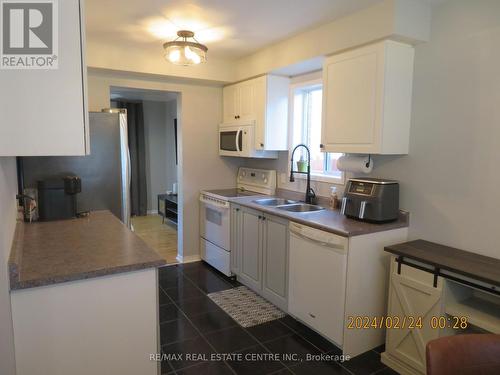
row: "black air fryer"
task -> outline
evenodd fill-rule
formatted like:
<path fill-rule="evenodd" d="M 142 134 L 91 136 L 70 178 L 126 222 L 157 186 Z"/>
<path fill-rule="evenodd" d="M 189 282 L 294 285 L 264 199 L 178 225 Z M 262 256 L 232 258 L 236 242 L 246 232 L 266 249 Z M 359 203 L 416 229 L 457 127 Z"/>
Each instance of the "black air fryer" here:
<path fill-rule="evenodd" d="M 44 221 L 69 219 L 77 217 L 77 194 L 81 192 L 81 181 L 79 177 L 75 176 L 67 176 L 65 177 L 53 178 L 40 181 L 37 182 L 38 194 L 38 206 L 39 220 Z"/>
<path fill-rule="evenodd" d="M 351 218 L 371 222 L 386 222 L 396 220 L 399 215 L 399 185 L 398 181 L 373 178 L 360 178 L 358 179 L 350 179 L 347 184 L 342 203 L 341 213 Z"/>

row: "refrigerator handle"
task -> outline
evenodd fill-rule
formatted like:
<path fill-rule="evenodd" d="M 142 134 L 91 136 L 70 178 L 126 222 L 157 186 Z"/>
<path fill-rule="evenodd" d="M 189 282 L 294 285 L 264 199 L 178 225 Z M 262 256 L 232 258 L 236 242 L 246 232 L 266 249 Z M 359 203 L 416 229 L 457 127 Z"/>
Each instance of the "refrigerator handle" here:
<path fill-rule="evenodd" d="M 127 197 L 127 201 L 126 218 L 127 222 L 126 223 L 127 227 L 131 228 L 131 213 L 130 211 L 131 207 L 130 196 L 131 174 L 131 166 L 130 151 L 127 144 L 126 152 L 127 160 L 127 164 L 126 168 L 127 172 L 126 181 Z"/>
<path fill-rule="evenodd" d="M 131 228 L 131 206 L 130 195 L 131 173 L 131 161 L 130 152 L 128 144 L 128 127 L 126 113 L 120 113 L 119 118 L 121 135 L 122 159 L 124 158 L 125 166 L 122 165 L 122 173 L 125 174 L 123 181 L 125 186 L 123 186 L 123 206 L 122 210 L 123 214 L 123 220 L 125 224 L 128 228 Z"/>

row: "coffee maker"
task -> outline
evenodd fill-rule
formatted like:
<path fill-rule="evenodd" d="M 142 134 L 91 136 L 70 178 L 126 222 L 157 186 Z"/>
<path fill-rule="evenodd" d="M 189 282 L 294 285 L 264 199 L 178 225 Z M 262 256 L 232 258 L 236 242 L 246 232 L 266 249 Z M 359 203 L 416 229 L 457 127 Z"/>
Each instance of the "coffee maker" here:
<path fill-rule="evenodd" d="M 77 196 L 81 191 L 81 179 L 77 176 L 65 176 L 63 177 L 58 177 L 37 181 L 38 199 L 38 214 L 39 220 L 44 221 L 69 219 L 77 217 Z"/>

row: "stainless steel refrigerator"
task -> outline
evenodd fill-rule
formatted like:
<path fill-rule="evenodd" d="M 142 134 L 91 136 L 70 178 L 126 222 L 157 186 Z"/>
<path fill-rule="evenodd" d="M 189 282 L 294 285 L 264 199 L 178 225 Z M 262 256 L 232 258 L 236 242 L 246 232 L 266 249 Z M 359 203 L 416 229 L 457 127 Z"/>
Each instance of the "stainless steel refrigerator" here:
<path fill-rule="evenodd" d="M 130 228 L 130 158 L 128 144 L 127 119 L 126 111 L 113 109 L 90 113 L 90 155 L 82 156 L 22 157 L 24 188 L 36 188 L 38 180 L 68 175 L 76 175 L 81 178 L 82 189 L 77 199 L 77 210 L 81 212 L 108 209 Z"/>

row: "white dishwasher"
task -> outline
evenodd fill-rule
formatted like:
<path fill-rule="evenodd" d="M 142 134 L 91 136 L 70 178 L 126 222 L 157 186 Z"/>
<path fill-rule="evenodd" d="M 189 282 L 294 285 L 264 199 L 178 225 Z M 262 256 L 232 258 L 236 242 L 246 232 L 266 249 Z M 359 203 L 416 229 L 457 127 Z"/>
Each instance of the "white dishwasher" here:
<path fill-rule="evenodd" d="M 295 223 L 290 221 L 289 228 L 290 232 L 289 255 L 289 313 L 305 323 L 341 347 L 343 343 L 343 334 L 345 323 L 344 315 L 345 303 L 348 239 L 340 236 Z"/>

